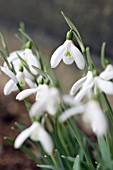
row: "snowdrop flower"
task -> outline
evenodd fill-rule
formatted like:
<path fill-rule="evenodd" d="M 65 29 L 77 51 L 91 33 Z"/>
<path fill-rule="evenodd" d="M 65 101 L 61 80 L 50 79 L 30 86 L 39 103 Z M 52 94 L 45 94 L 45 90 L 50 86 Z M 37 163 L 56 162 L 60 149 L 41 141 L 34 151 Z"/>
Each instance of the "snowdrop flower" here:
<path fill-rule="evenodd" d="M 51 88 L 46 85 L 41 85 L 38 87 L 36 99 L 37 100 L 32 106 L 30 111 L 30 115 L 31 117 L 38 116 L 42 115 L 44 111 L 46 111 L 51 115 L 55 115 L 58 109 L 58 107 L 60 103 L 60 96 L 58 90 L 56 88 L 52 87 Z"/>
<path fill-rule="evenodd" d="M 109 80 L 113 79 L 113 67 L 110 63 L 109 66 L 108 64 L 106 68 L 100 75 L 100 77 L 105 80 Z"/>
<path fill-rule="evenodd" d="M 12 71 L 5 67 L 0 67 L 2 71 L 6 74 L 11 78 L 5 85 L 4 89 L 4 93 L 5 95 L 9 95 L 12 91 L 14 91 L 18 89 L 17 86 L 18 83 L 22 86 L 25 84 L 23 72 L 20 72 L 20 70 L 16 76 Z"/>
<path fill-rule="evenodd" d="M 24 79 L 26 83 L 27 83 L 30 88 L 33 87 L 37 86 L 36 85 L 33 81 L 33 75 L 38 75 L 38 72 L 31 66 L 36 66 L 37 68 L 41 68 L 40 63 L 36 56 L 33 54 L 31 49 L 24 49 L 26 50 L 15 51 L 11 53 L 10 54 L 8 58 L 7 57 L 8 62 L 13 64 L 16 74 L 18 74 L 19 71 L 21 67 L 23 67 L 21 62 L 18 56 L 19 55 L 27 64 L 31 73 L 29 73 L 27 69 L 24 66 L 23 71 Z M 7 67 L 6 63 L 4 63 L 4 67 Z"/>
<path fill-rule="evenodd" d="M 62 59 L 64 63 L 68 65 L 72 64 L 75 60 L 76 65 L 77 63 L 78 68 L 83 69 L 84 69 L 85 65 L 85 61 L 83 56 L 82 54 L 77 47 L 73 44 L 72 39 L 72 31 L 69 31 L 67 34 L 67 38 L 63 45 L 62 45 L 56 49 L 56 50 L 53 54 L 51 58 L 50 64 L 51 62 L 51 67 L 53 68 L 57 67 L 57 66 L 60 62 Z"/>
<path fill-rule="evenodd" d="M 34 122 L 30 127 L 21 132 L 17 138 L 16 139 L 14 143 L 14 148 L 18 149 L 18 148 L 22 147 L 21 146 L 28 137 L 29 137 L 34 141 L 40 141 L 40 142 L 42 145 L 44 149 L 48 154 L 52 154 L 54 146 L 53 147 L 53 143 L 52 140 L 50 136 L 46 131 L 41 125 L 40 123 L 36 122 Z"/>
<path fill-rule="evenodd" d="M 18 56 L 18 55 L 24 60 L 25 60 L 28 65 L 30 70 L 32 74 L 37 75 L 37 71 L 31 66 L 37 66 L 35 67 L 41 68 L 40 63 L 36 56 L 33 54 L 31 49 L 24 49 L 26 50 L 15 51 L 11 53 L 10 54 L 8 58 L 7 58 L 9 63 L 12 63 L 16 72 L 17 73 L 22 65 L 20 60 Z M 29 78 L 29 76 L 30 76 L 28 71 L 27 71 L 25 67 L 23 71 L 25 75 L 25 76 Z M 3 64 L 6 66 L 6 63 Z"/>
<path fill-rule="evenodd" d="M 89 96 L 87 95 L 89 95 L 90 98 L 92 94 L 92 90 L 94 87 L 94 93 L 98 92 L 97 91 L 97 89 L 109 95 L 113 95 L 113 83 L 110 81 L 105 80 L 100 77 L 102 76 L 98 76 L 94 77 L 92 72 L 90 71 L 88 71 L 87 75 L 76 82 L 72 87 L 70 91 L 71 96 L 72 95 L 76 95 L 75 98 L 75 102 L 78 103 L 82 100 L 85 95 Z M 79 92 L 77 91 L 80 90 Z"/>
<path fill-rule="evenodd" d="M 72 116 L 80 114 L 83 114 L 83 116 L 87 122 L 88 123 L 90 124 L 93 131 L 97 136 L 100 136 L 105 134 L 107 129 L 107 122 L 106 118 L 97 101 L 93 100 L 91 100 L 86 104 L 81 104 L 76 106 L 76 105 L 67 110 L 63 113 L 61 115 L 59 118 L 59 121 L 62 122 L 66 121 L 66 120 Z"/>

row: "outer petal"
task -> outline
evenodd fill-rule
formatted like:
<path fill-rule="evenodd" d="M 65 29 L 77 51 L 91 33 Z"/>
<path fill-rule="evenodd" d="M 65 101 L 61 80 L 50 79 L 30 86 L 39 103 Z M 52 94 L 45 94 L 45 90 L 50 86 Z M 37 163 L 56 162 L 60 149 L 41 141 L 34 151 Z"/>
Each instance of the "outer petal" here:
<path fill-rule="evenodd" d="M 3 72 L 8 76 L 9 76 L 17 85 L 18 81 L 15 75 L 12 71 L 5 67 L 0 67 Z"/>
<path fill-rule="evenodd" d="M 32 88 L 34 89 L 28 89 L 24 90 L 17 95 L 16 98 L 18 100 L 22 100 L 31 95 L 32 94 L 36 93 L 37 92 L 37 88 Z"/>
<path fill-rule="evenodd" d="M 24 58 L 27 62 L 32 73 L 36 75 L 37 75 L 37 71 L 31 66 L 37 66 L 35 67 L 41 68 L 41 67 L 40 63 L 38 59 L 33 53 L 31 49 L 25 49 L 24 53 L 23 51 L 24 57 Z"/>
<path fill-rule="evenodd" d="M 71 48 L 71 52 L 73 56 L 74 60 L 77 65 L 79 69 L 84 69 L 85 65 L 85 61 L 84 57 L 77 47 L 72 43 Z"/>
<path fill-rule="evenodd" d="M 28 137 L 30 137 L 33 132 L 37 127 L 37 123 L 36 122 L 34 123 L 28 128 L 21 132 L 20 134 L 16 139 L 14 144 L 14 148 L 18 149 L 18 148 L 22 147 L 21 146 Z"/>
<path fill-rule="evenodd" d="M 40 124 L 40 126 L 38 130 L 38 139 L 41 143 L 44 149 L 48 154 L 52 154 L 54 146 L 53 147 L 53 143 L 52 140 L 50 136 Z"/>
<path fill-rule="evenodd" d="M 88 84 L 90 85 L 86 87 L 81 89 L 79 93 L 78 91 L 78 93 L 75 97 L 74 99 L 75 103 L 76 104 L 77 104 L 82 100 L 84 96 L 88 94 L 88 93 L 91 89 L 93 87 L 93 83 L 90 83 L 92 84 Z"/>
<path fill-rule="evenodd" d="M 9 80 L 5 85 L 4 90 L 4 95 L 9 95 L 13 90 L 14 92 L 15 86 L 16 85 L 13 80 Z"/>
<path fill-rule="evenodd" d="M 32 106 L 29 113 L 31 117 L 37 116 L 38 115 L 39 116 L 43 114 L 43 113 L 46 109 L 46 103 L 47 97 L 42 100 L 35 102 Z"/>
<path fill-rule="evenodd" d="M 51 59 L 50 63 L 52 68 L 58 67 L 57 66 L 60 62 L 63 57 L 64 54 L 66 50 L 66 48 L 64 44 L 62 45 L 56 49 L 56 50 L 53 54 L 51 58 Z"/>
<path fill-rule="evenodd" d="M 87 75 L 86 76 L 87 79 L 86 80 L 84 83 L 83 88 L 87 87 L 88 86 L 93 83 L 94 83 L 94 80 L 93 75 L 91 71 L 88 71 Z"/>
<path fill-rule="evenodd" d="M 96 133 L 98 136 L 103 135 L 104 135 L 107 129 L 107 122 L 106 118 L 99 105 L 97 101 L 92 100 L 87 103 L 85 113 L 89 118 L 91 125 L 92 128 L 94 133 Z"/>
<path fill-rule="evenodd" d="M 60 115 L 59 120 L 60 122 L 64 122 L 65 121 L 72 116 L 83 113 L 85 109 L 84 105 L 78 105 L 80 106 L 76 106 L 69 109 L 64 112 Z"/>
<path fill-rule="evenodd" d="M 30 79 L 25 77 L 25 81 L 27 85 L 31 88 L 33 88 L 37 87 L 35 83 Z"/>
<path fill-rule="evenodd" d="M 104 71 L 99 75 L 102 79 L 106 80 L 110 80 L 113 79 L 113 66 L 112 65 L 108 65 Z"/>
<path fill-rule="evenodd" d="M 63 97 L 63 101 L 67 104 L 71 106 L 75 106 L 74 97 L 69 95 L 64 95 Z"/>
<path fill-rule="evenodd" d="M 102 79 L 99 77 L 95 77 L 95 83 L 98 88 L 105 93 L 109 95 L 113 95 L 113 83 L 109 81 L 106 81 Z"/>
<path fill-rule="evenodd" d="M 83 84 L 85 82 L 86 78 L 87 77 L 84 77 L 82 78 L 75 83 L 72 87 L 70 91 L 70 95 L 74 95 Z"/>

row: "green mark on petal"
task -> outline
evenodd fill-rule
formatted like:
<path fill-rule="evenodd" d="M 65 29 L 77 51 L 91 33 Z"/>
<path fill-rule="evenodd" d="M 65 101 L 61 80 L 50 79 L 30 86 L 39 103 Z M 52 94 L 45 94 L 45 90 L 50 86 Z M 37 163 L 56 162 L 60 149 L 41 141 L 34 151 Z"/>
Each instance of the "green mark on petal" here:
<path fill-rule="evenodd" d="M 71 54 L 68 50 L 66 54 L 67 57 L 71 57 Z"/>

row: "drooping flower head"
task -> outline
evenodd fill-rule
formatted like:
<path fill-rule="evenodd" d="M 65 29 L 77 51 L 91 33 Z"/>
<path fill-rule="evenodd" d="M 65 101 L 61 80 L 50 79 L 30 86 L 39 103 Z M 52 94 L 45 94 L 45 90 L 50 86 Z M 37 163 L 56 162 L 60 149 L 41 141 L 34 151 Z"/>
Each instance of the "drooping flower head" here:
<path fill-rule="evenodd" d="M 82 103 L 78 105 L 77 106 L 75 102 L 75 106 L 73 105 L 74 101 L 74 98 L 72 104 L 72 106 L 71 104 L 72 98 L 69 97 L 68 100 L 66 98 L 66 102 L 67 104 L 71 105 L 71 107 L 71 108 L 67 110 L 60 115 L 59 120 L 61 122 L 63 122 L 70 118 L 72 116 L 78 115 L 79 114 L 83 114 L 83 116 L 85 120 L 85 122 L 89 123 L 94 133 L 98 136 L 104 135 L 106 133 L 107 127 L 107 121 L 105 115 L 102 110 L 98 102 L 97 101 L 92 99 L 85 104 L 82 104 Z"/>
<path fill-rule="evenodd" d="M 10 54 L 8 58 L 7 59 L 9 63 L 13 65 L 15 71 L 15 75 L 17 79 L 17 83 L 18 83 L 22 86 L 26 85 L 24 84 L 26 83 L 31 89 L 31 87 L 35 87 L 36 85 L 33 80 L 33 75 L 35 75 L 35 76 L 39 73 L 31 66 L 37 66 L 35 67 L 41 68 L 40 63 L 36 56 L 33 54 L 31 49 L 24 49 L 26 50 L 15 51 L 11 53 Z M 4 88 L 4 94 L 7 95 L 11 93 L 11 92 L 16 90 L 18 89 L 15 82 L 11 77 L 11 75 L 7 74 L 5 70 L 7 69 L 8 70 L 6 62 L 5 62 L 3 67 L 0 68 L 2 68 L 1 70 L 11 78 L 6 84 Z M 22 64 L 19 58 L 19 56 L 26 62 L 28 66 L 31 73 L 31 75 L 29 72 Z M 10 72 L 11 74 L 11 71 Z"/>
<path fill-rule="evenodd" d="M 59 102 L 60 104 L 60 97 L 58 89 L 57 89 L 54 87 L 49 87 L 48 85 L 44 84 L 40 84 L 37 88 L 33 88 L 24 90 L 17 95 L 16 98 L 18 100 L 22 100 L 32 94 L 35 94 L 36 96 L 36 101 L 32 106 L 30 112 L 30 116 L 33 117 L 38 115 L 39 116 L 45 111 L 46 111 L 51 115 L 55 115 L 56 111 L 57 113 Z"/>
<path fill-rule="evenodd" d="M 85 95 L 86 97 L 86 95 L 91 97 L 92 94 L 95 93 L 100 90 L 100 91 L 104 92 L 104 93 L 109 95 L 113 95 L 113 83 L 110 81 L 102 78 L 101 74 L 99 75 L 94 76 L 92 72 L 93 71 L 88 71 L 87 75 L 76 82 L 72 87 L 70 91 L 71 96 L 72 95 L 75 95 L 75 102 L 78 103 L 82 100 Z"/>
<path fill-rule="evenodd" d="M 46 130 L 42 127 L 40 123 L 36 122 L 34 122 L 31 126 L 20 133 L 16 139 L 14 143 L 14 148 L 17 149 L 21 147 L 25 140 L 29 137 L 34 141 L 41 141 L 39 142 L 43 145 L 42 146 L 44 149 L 48 154 L 52 154 L 54 146 L 53 147 L 53 143 L 52 140 L 50 136 Z"/>
<path fill-rule="evenodd" d="M 62 45 L 56 49 L 56 50 L 53 54 L 51 58 L 50 64 L 51 62 L 51 67 L 53 68 L 57 67 L 57 66 L 60 62 L 62 59 L 64 63 L 68 65 L 72 64 L 75 60 L 75 64 L 76 63 L 78 68 L 83 69 L 84 69 L 85 65 L 85 61 L 83 56 L 82 54 L 77 47 L 73 44 L 72 39 L 72 35 L 73 35 L 72 31 L 69 31 L 67 34 L 67 38 L 63 45 Z"/>

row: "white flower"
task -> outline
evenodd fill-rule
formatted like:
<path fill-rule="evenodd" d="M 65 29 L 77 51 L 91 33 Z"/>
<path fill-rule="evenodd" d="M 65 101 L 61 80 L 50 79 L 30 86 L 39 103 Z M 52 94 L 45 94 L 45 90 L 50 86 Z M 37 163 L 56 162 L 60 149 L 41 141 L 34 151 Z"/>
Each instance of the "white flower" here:
<path fill-rule="evenodd" d="M 15 51 L 11 53 L 10 54 L 8 58 L 7 58 L 9 63 L 12 63 L 17 74 L 19 70 L 22 65 L 22 64 L 18 56 L 18 55 L 28 64 L 29 68 L 32 73 L 32 74 L 37 75 L 37 71 L 31 66 L 37 66 L 35 67 L 41 68 L 40 63 L 37 57 L 33 54 L 31 49 L 24 49 L 26 50 Z M 26 69 L 25 67 L 23 71 L 25 75 L 25 77 L 31 78 L 30 74 L 29 73 Z M 6 67 L 6 62 L 5 65 Z"/>
<path fill-rule="evenodd" d="M 27 69 L 24 66 L 23 71 L 23 73 L 25 81 L 28 85 L 29 87 L 28 78 L 31 82 L 33 80 L 33 76 L 34 75 L 31 74 L 37 75 L 38 75 L 38 72 L 31 66 L 36 66 L 37 68 L 41 68 L 40 63 L 37 57 L 33 54 L 31 49 L 24 49 L 26 50 L 15 51 L 11 53 L 10 54 L 8 58 L 7 59 L 10 65 L 12 62 L 15 71 L 17 75 L 21 67 L 23 67 L 21 62 L 19 58 L 19 56 L 26 62 L 28 66 L 30 71 L 32 74 L 29 73 Z M 7 67 L 6 63 L 4 63 L 4 67 Z M 32 82 L 32 86 L 33 88 L 33 84 Z M 34 86 L 35 88 L 35 84 L 34 82 Z M 31 86 L 31 83 L 30 84 Z"/>
<path fill-rule="evenodd" d="M 97 101 L 93 100 L 91 100 L 86 104 L 85 105 L 81 104 L 76 106 L 72 106 L 71 108 L 67 110 L 63 113 L 61 115 L 59 118 L 59 121 L 62 122 L 66 121 L 66 120 L 72 116 L 79 114 L 83 114 L 83 116 L 87 122 L 88 124 L 89 122 L 93 131 L 97 136 L 104 135 L 106 133 L 107 127 L 107 122 L 106 118 Z"/>
<path fill-rule="evenodd" d="M 105 80 L 103 79 L 99 76 L 93 77 L 93 73 L 90 71 L 88 71 L 87 75 L 76 82 L 72 87 L 70 91 L 71 96 L 72 95 L 75 95 L 76 94 L 75 98 L 75 102 L 78 103 L 82 100 L 82 99 L 86 94 L 88 97 L 88 94 L 91 98 L 92 92 L 93 87 L 94 89 L 94 93 L 96 93 L 97 89 L 98 89 L 103 92 L 109 95 L 113 95 L 113 83 L 110 81 Z M 80 90 L 79 92 L 77 91 Z"/>
<path fill-rule="evenodd" d="M 29 137 L 34 141 L 40 141 L 40 142 L 42 145 L 44 149 L 48 154 L 52 154 L 54 146 L 53 147 L 53 143 L 52 140 L 50 136 L 41 125 L 40 123 L 36 122 L 34 122 L 31 126 L 20 133 L 19 135 L 16 139 L 14 143 L 14 148 L 18 149 L 18 148 L 22 147 L 21 146 L 28 137 Z"/>
<path fill-rule="evenodd" d="M 43 86 L 39 86 L 37 91 L 37 95 L 36 97 L 37 101 L 33 104 L 30 111 L 30 115 L 31 117 L 38 116 L 42 115 L 44 111 L 46 111 L 51 115 L 55 115 L 58 109 L 58 107 L 60 103 L 60 97 L 59 93 L 57 89 L 53 87 L 50 88 L 46 85 L 41 85 Z"/>
<path fill-rule="evenodd" d="M 105 80 L 109 80 L 113 79 L 113 67 L 110 63 L 109 66 L 108 64 L 106 68 L 100 75 L 100 77 Z"/>
<path fill-rule="evenodd" d="M 41 68 L 40 63 L 36 57 L 32 52 L 31 49 L 24 49 L 26 50 L 16 51 L 12 52 L 7 59 L 10 65 L 12 62 L 15 71 L 16 73 L 16 77 L 13 72 L 10 71 L 7 67 L 6 63 L 4 63 L 4 67 L 1 67 L 1 70 L 7 75 L 11 78 L 6 84 L 4 88 L 4 94 L 7 95 L 8 95 L 13 91 L 19 90 L 18 89 L 16 85 L 18 82 L 22 87 L 23 85 L 24 87 L 25 83 L 31 88 L 37 87 L 36 86 L 36 85 L 33 79 L 33 77 L 28 71 L 25 67 L 24 67 L 22 71 L 20 71 L 20 68 L 23 67 L 21 62 L 18 56 L 18 55 L 26 62 L 29 67 L 30 70 L 32 74 L 36 75 L 38 74 L 37 71 L 31 66 L 37 66 L 35 67 Z"/>
<path fill-rule="evenodd" d="M 83 56 L 82 54 L 77 47 L 73 44 L 72 40 L 66 40 L 63 45 L 62 45 L 56 49 L 56 50 L 53 54 L 51 58 L 50 64 L 51 62 L 51 67 L 53 68 L 57 67 L 57 66 L 60 62 L 62 59 L 64 63 L 68 65 L 73 63 L 75 60 L 76 65 L 77 63 L 78 68 L 83 69 L 84 69 L 85 65 L 85 61 Z"/>
<path fill-rule="evenodd" d="M 20 72 L 16 73 L 18 74 L 16 75 L 7 68 L 3 67 L 1 67 L 1 70 L 11 78 L 5 85 L 4 88 L 4 95 L 8 95 L 12 92 L 17 90 L 18 89 L 17 85 L 18 83 L 22 86 L 26 85 L 25 84 L 25 82 L 23 72 L 18 71 Z"/>

